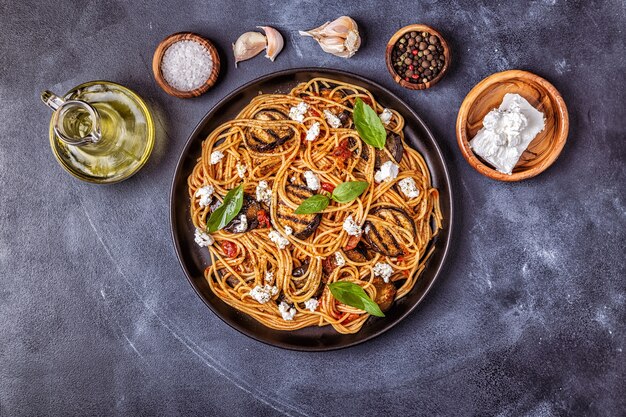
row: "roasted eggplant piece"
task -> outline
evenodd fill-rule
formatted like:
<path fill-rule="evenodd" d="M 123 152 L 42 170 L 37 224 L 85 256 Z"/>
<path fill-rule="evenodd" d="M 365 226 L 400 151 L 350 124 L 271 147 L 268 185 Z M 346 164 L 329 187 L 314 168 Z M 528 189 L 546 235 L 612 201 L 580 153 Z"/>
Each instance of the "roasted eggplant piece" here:
<path fill-rule="evenodd" d="M 392 283 L 385 283 L 380 277 L 375 277 L 372 281 L 372 283 L 376 289 L 376 296 L 374 300 L 378 305 L 382 312 L 386 312 L 391 306 L 394 301 L 395 297 L 397 291 L 395 287 Z"/>
<path fill-rule="evenodd" d="M 300 266 L 293 268 L 292 273 L 293 280 L 292 281 L 297 289 L 301 289 L 307 284 L 308 278 L 306 279 L 302 278 L 306 273 L 308 269 L 309 265 L 309 261 L 305 260 Z"/>
<path fill-rule="evenodd" d="M 394 132 L 388 131 L 385 144 L 385 147 L 393 157 L 395 163 L 399 163 L 402 159 L 404 150 L 401 137 Z M 384 150 L 379 149 L 375 149 L 375 169 L 379 169 L 386 162 L 391 160 L 391 159 Z M 361 158 L 368 162 L 369 159 L 369 148 L 366 146 L 362 146 Z"/>
<path fill-rule="evenodd" d="M 367 220 L 364 225 L 364 234 L 367 241 L 373 250 L 387 256 L 395 257 L 403 254 L 402 248 L 389 229 L 389 225 Z M 414 236 L 416 232 L 414 223 L 410 216 L 403 210 L 397 207 L 389 206 L 379 206 L 372 210 L 370 214 L 395 225 L 402 229 L 409 230 Z"/>
<path fill-rule="evenodd" d="M 270 151 L 294 137 L 294 130 L 287 125 L 283 126 L 275 126 L 266 129 L 258 127 L 252 127 L 246 130 L 245 136 L 246 146 L 251 149 L 258 152 L 265 152 Z M 276 109 L 266 109 L 256 113 L 253 118 L 257 120 L 269 121 L 288 120 L 287 115 Z"/>
<path fill-rule="evenodd" d="M 344 254 L 345 254 L 347 258 L 354 262 L 363 263 L 369 261 L 372 257 L 369 252 L 369 249 L 361 240 L 354 249 L 348 250 L 344 250 Z"/>
<path fill-rule="evenodd" d="M 292 228 L 293 232 L 293 236 L 299 239 L 306 239 L 316 230 L 320 223 L 322 218 L 321 214 L 301 214 L 303 215 L 294 214 L 294 209 L 286 205 L 284 202 L 280 201 L 277 208 L 277 219 L 283 227 L 288 226 Z M 304 200 L 315 194 L 304 185 L 286 184 L 285 191 L 290 200 L 299 205 Z"/>
<path fill-rule="evenodd" d="M 232 233 L 236 233 L 235 231 L 240 224 L 240 215 L 245 214 L 247 225 L 246 230 L 238 232 L 238 233 L 242 233 L 254 229 L 258 227 L 258 212 L 261 208 L 260 203 L 256 201 L 253 197 L 247 194 L 244 194 L 243 202 L 242 207 L 240 211 L 235 218 L 228 223 L 224 228 L 226 230 Z"/>
<path fill-rule="evenodd" d="M 297 267 L 292 270 L 292 276 L 296 278 L 299 278 L 305 275 L 308 269 L 309 265 L 309 261 L 305 260 L 301 265 Z"/>

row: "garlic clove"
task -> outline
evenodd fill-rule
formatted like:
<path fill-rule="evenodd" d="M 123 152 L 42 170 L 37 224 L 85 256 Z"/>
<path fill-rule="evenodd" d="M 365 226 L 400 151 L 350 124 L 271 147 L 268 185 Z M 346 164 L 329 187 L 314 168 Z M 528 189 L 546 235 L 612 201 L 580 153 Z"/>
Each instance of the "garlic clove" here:
<path fill-rule="evenodd" d="M 299 31 L 300 36 L 305 36 L 312 37 L 318 40 L 321 36 L 325 36 L 325 34 L 323 31 L 330 23 L 330 21 L 325 23 L 319 27 L 308 31 Z"/>
<path fill-rule="evenodd" d="M 342 54 L 345 50 L 344 39 L 340 37 L 324 37 L 318 41 L 320 46 L 325 52 L 333 54 Z"/>
<path fill-rule="evenodd" d="M 235 59 L 235 68 L 239 62 L 249 59 L 255 56 L 265 49 L 267 44 L 267 38 L 262 34 L 258 32 L 247 32 L 242 34 L 233 45 L 233 51 Z"/>
<path fill-rule="evenodd" d="M 344 43 L 344 45 L 349 55 L 345 58 L 351 58 L 358 50 L 361 44 L 361 39 L 357 31 L 349 31 Z"/>
<path fill-rule="evenodd" d="M 351 18 L 347 16 L 341 16 L 328 24 L 323 30 L 323 33 L 327 36 L 345 36 L 350 32 L 355 30 L 358 34 L 358 26 L 355 21 Z"/>
<path fill-rule="evenodd" d="M 266 35 L 267 41 L 266 53 L 265 57 L 270 59 L 273 62 L 278 54 L 282 51 L 284 45 L 284 41 L 283 37 L 277 29 L 267 26 L 257 26 L 258 28 L 263 29 Z"/>
<path fill-rule="evenodd" d="M 358 25 L 353 19 L 347 16 L 341 16 L 333 21 L 325 23 L 319 27 L 308 31 L 299 31 L 300 35 L 312 37 L 317 41 L 325 52 L 330 53 L 343 58 L 351 58 L 358 50 L 361 43 L 361 39 L 358 30 Z"/>

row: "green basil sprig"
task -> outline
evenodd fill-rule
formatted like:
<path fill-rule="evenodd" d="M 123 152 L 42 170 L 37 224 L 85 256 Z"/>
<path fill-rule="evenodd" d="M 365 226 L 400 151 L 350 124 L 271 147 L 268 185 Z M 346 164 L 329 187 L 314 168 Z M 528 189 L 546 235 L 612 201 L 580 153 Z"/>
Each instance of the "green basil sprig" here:
<path fill-rule="evenodd" d="M 328 286 L 333 296 L 339 301 L 344 304 L 363 310 L 372 315 L 380 317 L 385 317 L 379 306 L 369 297 L 362 287 L 351 282 L 344 281 L 340 281 L 329 284 Z"/>
<path fill-rule="evenodd" d="M 339 184 L 333 191 L 330 197 L 335 201 L 339 203 L 348 203 L 352 201 L 362 194 L 366 190 L 369 185 L 368 181 L 350 181 Z"/>
<path fill-rule="evenodd" d="M 370 106 L 366 104 L 359 98 L 357 98 L 353 110 L 353 118 L 358 134 L 364 142 L 379 149 L 384 149 L 387 134 L 384 126 L 378 115 Z"/>
<path fill-rule="evenodd" d="M 302 202 L 294 212 L 296 214 L 311 214 L 323 211 L 329 204 L 331 199 L 339 203 L 348 203 L 354 200 L 364 192 L 370 184 L 365 181 L 350 181 L 339 184 L 333 191 L 330 197 L 320 194 L 313 195 Z"/>
<path fill-rule="evenodd" d="M 298 214 L 310 214 L 320 212 L 324 210 L 328 206 L 330 201 L 328 197 L 324 195 L 320 194 L 316 194 L 304 200 L 293 213 Z"/>
<path fill-rule="evenodd" d="M 211 233 L 221 229 L 227 225 L 231 220 L 235 218 L 241 209 L 243 204 L 243 185 L 239 185 L 239 186 L 229 191 L 224 198 L 223 202 L 216 210 L 212 212 L 207 222 L 207 229 L 209 233 Z"/>

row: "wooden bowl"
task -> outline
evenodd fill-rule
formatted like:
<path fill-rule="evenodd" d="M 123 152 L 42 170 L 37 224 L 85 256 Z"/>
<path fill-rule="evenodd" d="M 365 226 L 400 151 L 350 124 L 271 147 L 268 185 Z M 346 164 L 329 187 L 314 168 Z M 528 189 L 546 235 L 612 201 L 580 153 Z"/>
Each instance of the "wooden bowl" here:
<path fill-rule="evenodd" d="M 569 126 L 568 112 L 564 101 L 555 87 L 544 79 L 530 72 L 519 70 L 509 70 L 491 75 L 480 82 L 471 90 L 464 100 L 459 111 L 456 124 L 457 140 L 464 157 L 472 167 L 485 176 L 499 181 L 518 181 L 534 177 L 548 168 L 558 157 L 567 139 Z M 523 97 L 533 106 L 545 115 L 545 128 L 534 139 L 523 154 L 510 175 L 499 172 L 483 159 L 475 154 L 468 143 L 483 126 L 482 121 L 485 115 L 492 110 L 499 107 L 505 94 L 516 93 Z"/>
<path fill-rule="evenodd" d="M 386 65 L 388 70 L 395 82 L 406 88 L 414 90 L 421 90 L 429 88 L 436 84 L 445 74 L 450 66 L 451 54 L 450 49 L 444 37 L 436 30 L 426 25 L 418 24 L 412 24 L 399 29 L 391 38 L 388 43 L 386 49 Z M 443 48 L 444 64 L 441 70 L 435 78 L 425 83 L 412 83 L 405 80 L 394 70 L 392 63 L 392 51 L 394 46 L 402 36 L 411 31 L 422 32 L 427 32 L 438 37 Z"/>
<path fill-rule="evenodd" d="M 215 47 L 210 41 L 203 37 L 194 33 L 188 32 L 181 32 L 170 35 L 160 42 L 155 51 L 153 58 L 152 69 L 157 83 L 164 91 L 173 96 L 181 98 L 188 98 L 197 97 L 201 95 L 211 88 L 215 83 L 218 77 L 220 69 L 220 61 L 219 56 Z M 173 44 L 184 40 L 190 40 L 198 43 L 205 47 L 210 53 L 213 64 L 212 72 L 209 77 L 203 85 L 191 91 L 181 91 L 174 88 L 167 83 L 163 76 L 161 68 L 161 63 L 166 50 Z"/>

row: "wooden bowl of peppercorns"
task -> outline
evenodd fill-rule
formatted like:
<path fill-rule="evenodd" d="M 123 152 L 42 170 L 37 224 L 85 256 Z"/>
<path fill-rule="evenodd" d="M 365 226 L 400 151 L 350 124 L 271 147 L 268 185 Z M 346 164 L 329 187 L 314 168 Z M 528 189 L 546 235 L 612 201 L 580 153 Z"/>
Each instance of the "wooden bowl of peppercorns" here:
<path fill-rule="evenodd" d="M 426 25 L 414 24 L 403 27 L 392 36 L 387 45 L 386 52 L 386 63 L 388 71 L 397 83 L 406 88 L 416 90 L 421 90 L 429 88 L 437 83 L 445 74 L 449 68 L 451 56 L 449 47 L 446 41 L 438 31 Z"/>

